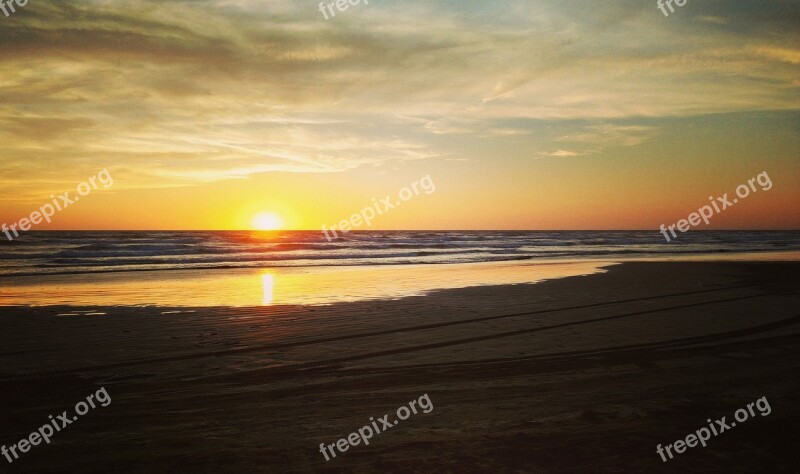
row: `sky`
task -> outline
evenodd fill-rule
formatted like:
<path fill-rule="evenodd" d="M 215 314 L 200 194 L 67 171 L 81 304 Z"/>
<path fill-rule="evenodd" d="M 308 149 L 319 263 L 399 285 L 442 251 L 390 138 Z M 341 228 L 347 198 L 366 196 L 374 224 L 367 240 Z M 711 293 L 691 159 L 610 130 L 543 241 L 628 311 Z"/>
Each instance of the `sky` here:
<path fill-rule="evenodd" d="M 652 229 L 675 222 L 765 171 L 774 187 L 755 193 L 715 217 L 708 229 L 800 229 L 800 0 L 691 0 L 665 17 L 653 0 L 491 0 L 369 0 L 325 19 L 316 0 L 30 0 L 0 22 L 0 223 L 14 223 L 82 182 L 106 169 L 114 185 L 99 188 L 35 229 L 249 229 L 257 213 L 275 213 L 288 229 L 315 229 L 335 223 L 429 175 L 436 192 L 418 195 L 374 220 L 371 229 Z"/>

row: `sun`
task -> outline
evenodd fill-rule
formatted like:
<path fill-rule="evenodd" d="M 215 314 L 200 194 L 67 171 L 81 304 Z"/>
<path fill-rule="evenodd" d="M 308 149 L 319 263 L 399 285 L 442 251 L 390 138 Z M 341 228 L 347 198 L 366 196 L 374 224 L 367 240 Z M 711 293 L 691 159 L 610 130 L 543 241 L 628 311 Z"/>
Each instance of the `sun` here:
<path fill-rule="evenodd" d="M 252 227 L 256 230 L 267 231 L 278 230 L 282 228 L 283 222 L 281 218 L 276 214 L 272 212 L 263 212 L 254 216 L 251 222 Z"/>

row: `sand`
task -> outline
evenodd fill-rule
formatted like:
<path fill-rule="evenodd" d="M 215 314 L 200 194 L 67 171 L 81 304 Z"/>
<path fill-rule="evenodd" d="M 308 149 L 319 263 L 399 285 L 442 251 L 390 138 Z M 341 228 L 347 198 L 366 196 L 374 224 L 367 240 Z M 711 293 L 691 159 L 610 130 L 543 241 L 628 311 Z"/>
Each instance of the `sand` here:
<path fill-rule="evenodd" d="M 54 436 L 51 444 L 36 446 L 10 465 L 0 456 L 0 472 L 748 472 L 797 472 L 795 445 L 798 438 L 800 371 L 800 265 L 796 262 L 642 262 L 608 266 L 607 272 L 528 284 L 450 289 L 398 300 L 349 302 L 327 306 L 217 307 L 0 307 L 0 390 L 4 404 L 0 416 L 0 444 L 11 445 L 103 386 L 113 399 L 109 407 L 97 407 Z M 382 416 L 427 393 L 435 408 L 428 414 L 420 413 L 327 462 L 320 452 L 319 443 L 330 444 Z M 773 412 L 755 417 L 664 463 L 656 452 L 657 444 L 669 444 L 707 425 L 706 420 L 726 416 L 764 396 Z"/>

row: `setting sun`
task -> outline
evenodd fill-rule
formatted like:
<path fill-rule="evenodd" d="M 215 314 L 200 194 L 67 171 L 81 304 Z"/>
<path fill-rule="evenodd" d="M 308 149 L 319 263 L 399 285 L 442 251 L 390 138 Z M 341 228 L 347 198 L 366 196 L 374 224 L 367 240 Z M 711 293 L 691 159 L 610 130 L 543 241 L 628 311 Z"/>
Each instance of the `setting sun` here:
<path fill-rule="evenodd" d="M 252 220 L 252 227 L 257 230 L 261 230 L 265 231 L 270 230 L 277 230 L 283 227 L 283 221 L 279 216 L 271 212 L 264 212 L 256 215 Z"/>

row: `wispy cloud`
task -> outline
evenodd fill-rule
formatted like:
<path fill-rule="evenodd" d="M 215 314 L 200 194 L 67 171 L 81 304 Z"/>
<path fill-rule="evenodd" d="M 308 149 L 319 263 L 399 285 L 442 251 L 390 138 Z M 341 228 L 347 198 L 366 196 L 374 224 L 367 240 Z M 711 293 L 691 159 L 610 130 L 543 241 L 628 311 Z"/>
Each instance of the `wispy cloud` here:
<path fill-rule="evenodd" d="M 623 146 L 634 146 L 642 143 L 648 139 L 654 131 L 653 127 L 644 126 L 601 124 L 587 126 L 578 132 L 558 137 L 556 141 L 578 143 L 583 143 L 598 146 L 608 147 Z"/>
<path fill-rule="evenodd" d="M 566 150 L 557 150 L 552 152 L 543 152 L 539 154 L 540 156 L 553 157 L 571 157 L 582 156 L 587 154 L 590 152 L 581 152 Z"/>

